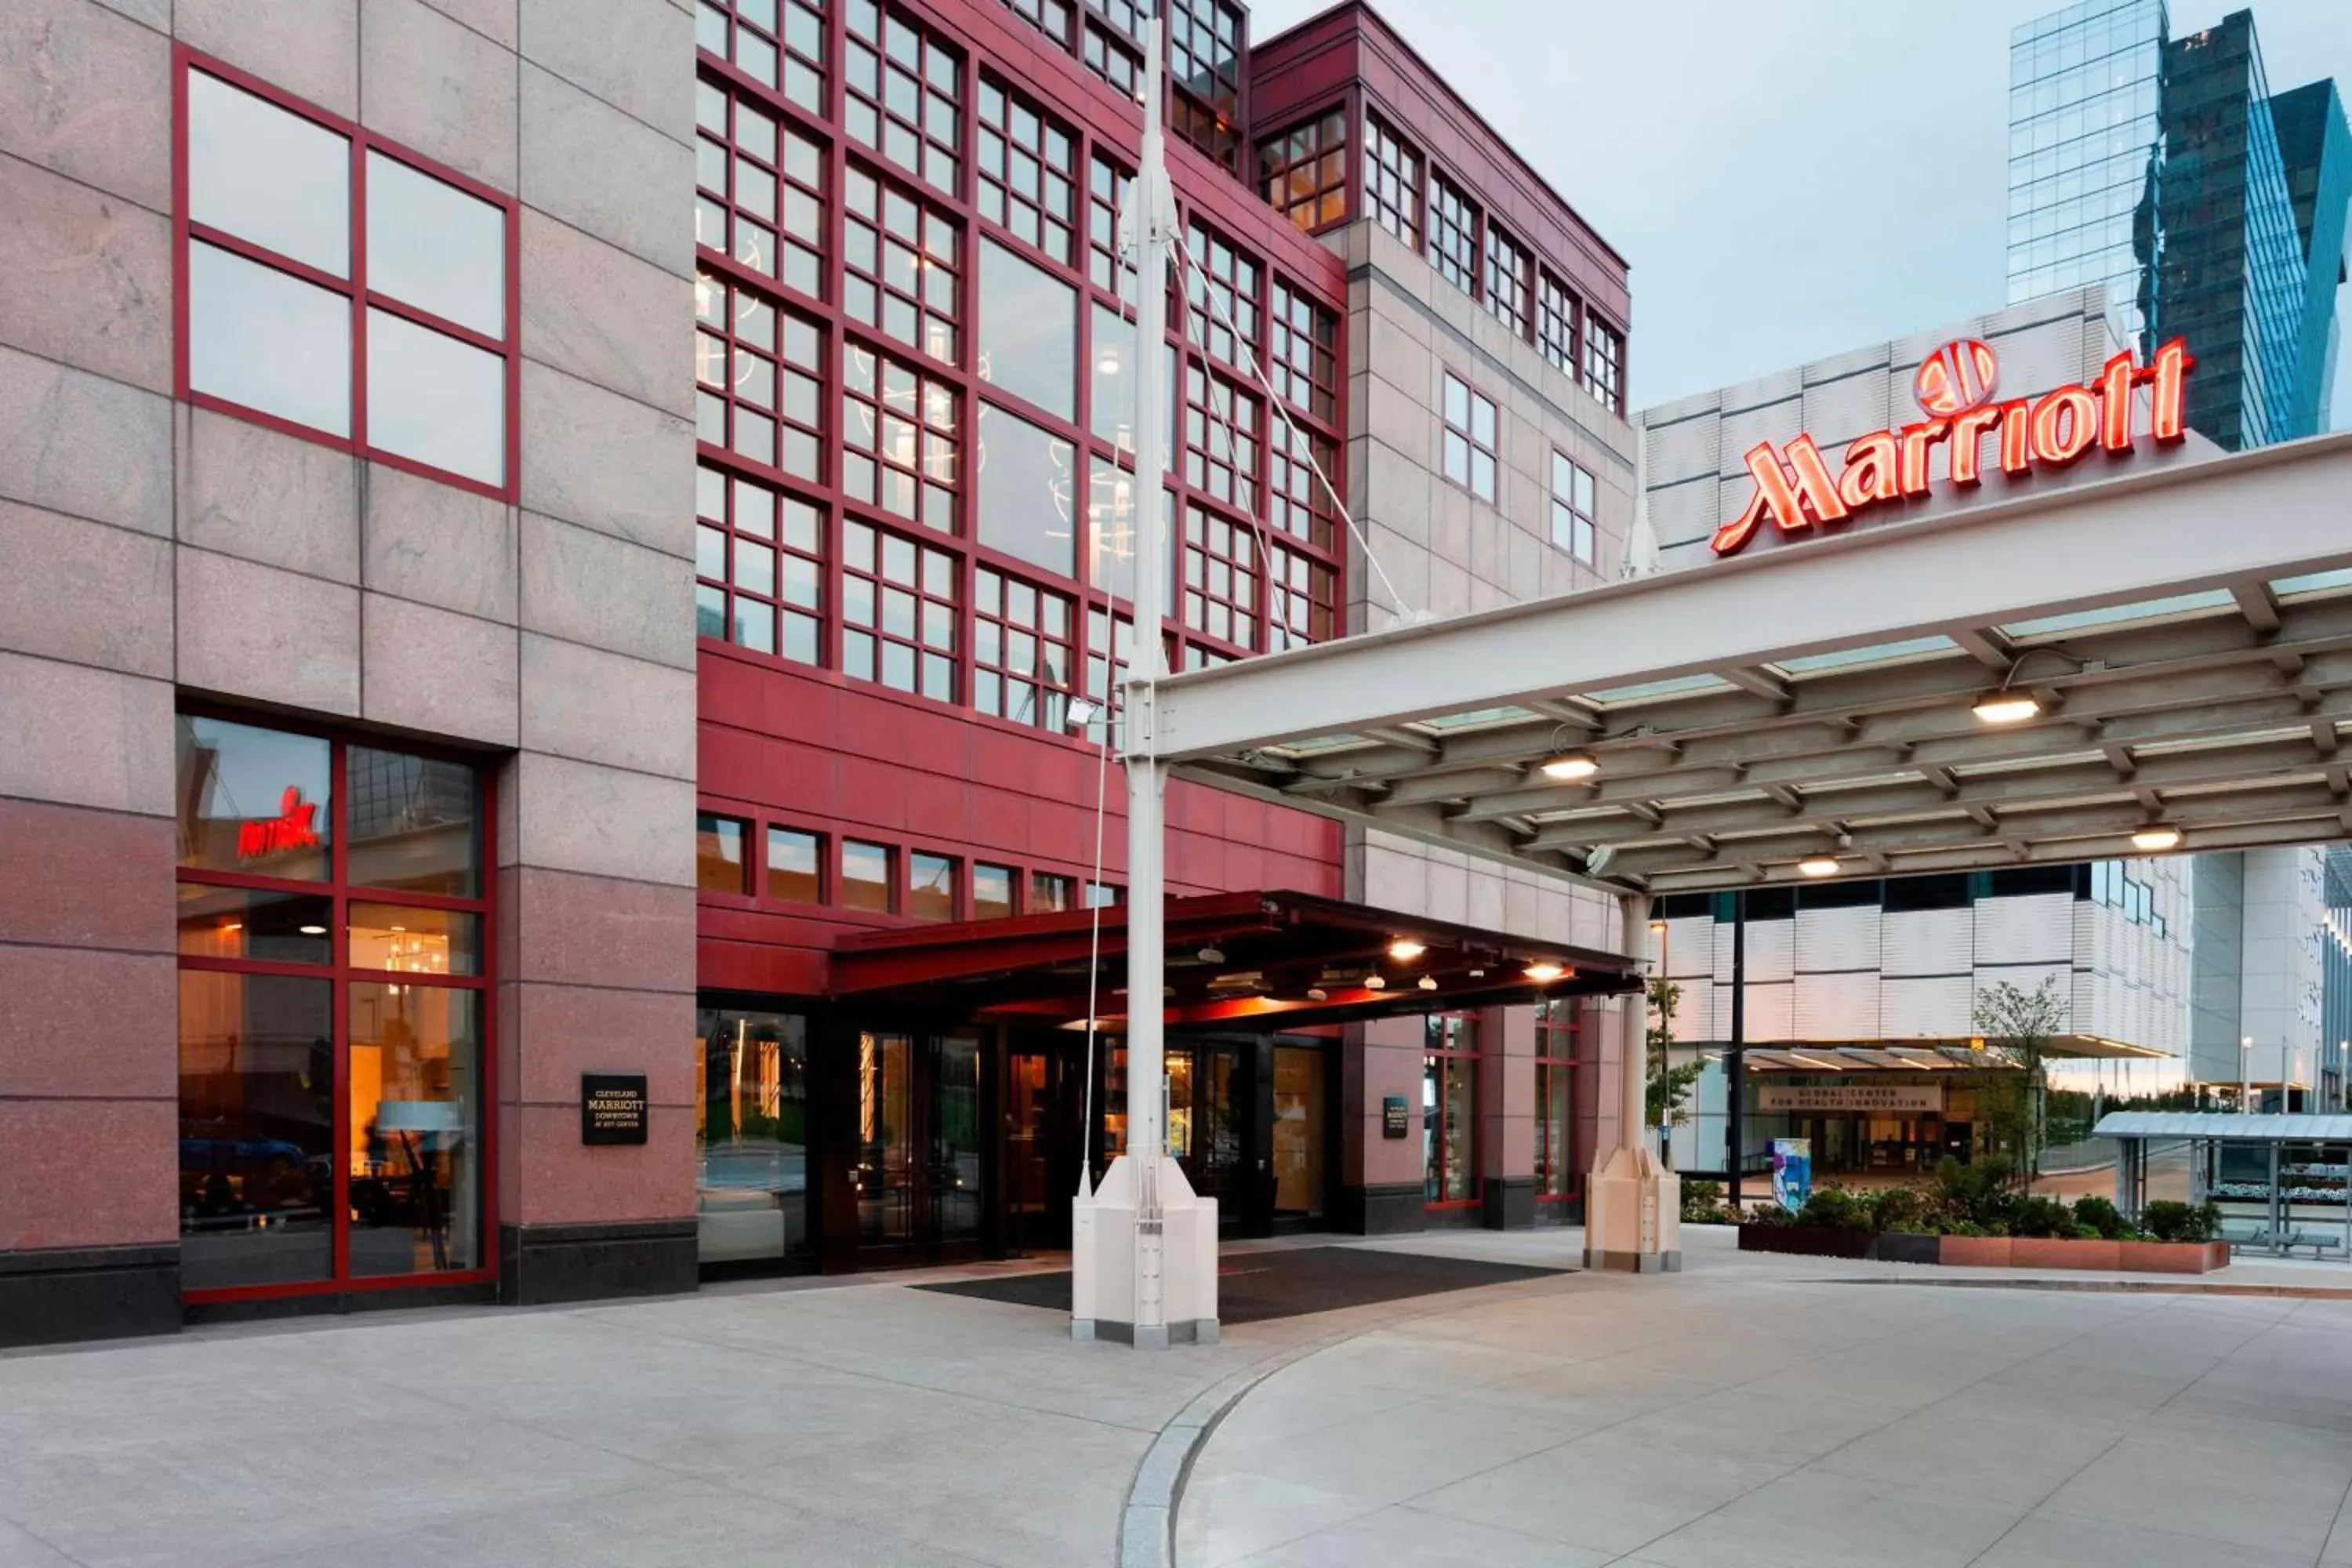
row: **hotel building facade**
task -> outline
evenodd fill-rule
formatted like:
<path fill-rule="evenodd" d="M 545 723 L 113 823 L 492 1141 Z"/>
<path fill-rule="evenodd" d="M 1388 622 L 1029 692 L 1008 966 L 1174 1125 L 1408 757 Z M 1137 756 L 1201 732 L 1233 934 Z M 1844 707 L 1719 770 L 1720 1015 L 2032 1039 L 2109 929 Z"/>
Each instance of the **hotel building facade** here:
<path fill-rule="evenodd" d="M 1601 582 L 1619 571 L 1634 508 L 1625 262 L 1368 7 L 1346 3 L 1263 43 L 1223 0 L 1170 0 L 1168 114 L 1185 243 L 1168 343 L 1140 354 L 1116 221 L 1139 140 L 1140 13 L 1125 0 L 331 1 L 283 13 L 230 5 L 27 0 L 0 22 L 0 176 L 10 213 L 0 304 L 0 1343 L 159 1331 L 205 1317 L 691 1289 L 701 1277 L 997 1256 L 1066 1246 L 1069 1191 L 1119 1148 L 1122 824 L 1103 751 L 1128 660 L 1121 579 L 1147 531 L 1127 475 L 1139 437 L 1168 444 L 1166 665 L 1179 670 Z M 1234 1234 L 1528 1225 L 1574 1217 L 1583 1167 L 1614 1138 L 1613 997 L 1639 983 L 1604 899 L 1297 812 L 1180 784 L 1170 795 L 1170 1142 Z M 1171 388 L 1169 428 L 1139 434 L 1128 411 L 1140 374 Z"/>

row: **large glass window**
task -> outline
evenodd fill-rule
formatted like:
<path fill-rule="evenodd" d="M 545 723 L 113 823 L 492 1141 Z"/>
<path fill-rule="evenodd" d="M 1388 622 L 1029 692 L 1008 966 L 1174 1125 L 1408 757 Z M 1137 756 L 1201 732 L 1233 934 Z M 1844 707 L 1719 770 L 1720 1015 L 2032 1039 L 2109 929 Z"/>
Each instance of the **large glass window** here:
<path fill-rule="evenodd" d="M 184 395 L 503 495 L 509 491 L 514 327 L 506 307 L 515 230 L 511 203 L 296 100 L 232 83 L 226 75 L 194 62 L 184 67 L 187 228 L 180 279 L 188 314 Z"/>
<path fill-rule="evenodd" d="M 1532 256 L 1498 225 L 1488 226 L 1486 255 L 1486 301 L 1488 310 L 1515 335 L 1524 339 L 1530 335 L 1534 289 Z"/>
<path fill-rule="evenodd" d="M 824 112 L 825 25 L 822 0 L 734 0 L 731 5 L 716 0 L 701 0 L 697 11 L 698 46 L 732 62 L 764 86 L 781 90 L 789 101 L 815 115 Z"/>
<path fill-rule="evenodd" d="M 745 99 L 705 81 L 698 82 L 697 241 L 806 296 L 821 295 L 825 153 L 819 142 Z"/>
<path fill-rule="evenodd" d="M 1476 205 L 1444 175 L 1433 170 L 1429 178 L 1426 256 L 1441 275 L 1465 292 L 1476 296 L 1478 281 L 1480 214 Z"/>
<path fill-rule="evenodd" d="M 958 359 L 958 286 L 961 267 L 961 228 L 953 220 L 920 199 L 852 164 L 845 176 L 845 276 L 842 287 L 843 307 L 850 318 L 950 364 Z"/>
<path fill-rule="evenodd" d="M 487 1268 L 487 1205 L 480 1146 L 488 1083 L 480 782 L 472 769 L 456 762 L 195 714 L 177 720 L 182 1268 L 186 1289 L 325 1289 L 411 1278 L 478 1278 Z"/>
<path fill-rule="evenodd" d="M 1476 1143 L 1479 1052 L 1477 1021 L 1465 1016 L 1440 1016 L 1425 1019 L 1425 1038 L 1423 1133 L 1425 1201 L 1432 1205 L 1469 1203 L 1479 1196 Z"/>
<path fill-rule="evenodd" d="M 873 0 L 846 0 L 847 33 L 844 75 L 848 91 L 842 114 L 851 138 L 876 150 L 944 195 L 956 194 L 961 132 L 961 63 L 958 55 L 916 24 Z"/>
<path fill-rule="evenodd" d="M 980 85 L 976 202 L 982 216 L 1063 264 L 1073 263 L 1073 234 L 1076 225 L 1076 138 L 1015 92 L 983 76 Z"/>
<path fill-rule="evenodd" d="M 1343 220 L 1347 216 L 1346 119 L 1344 109 L 1338 108 L 1260 143 L 1258 153 L 1261 190 L 1264 198 L 1303 231 L 1312 232 Z"/>
<path fill-rule="evenodd" d="M 1556 449 L 1552 452 L 1550 479 L 1550 536 L 1555 547 L 1589 564 L 1596 561 L 1597 544 L 1595 482 L 1591 472 Z"/>
<path fill-rule="evenodd" d="M 1539 272 L 1537 344 L 1545 360 L 1574 380 L 1578 376 L 1580 360 L 1576 339 L 1579 307 L 1576 296 L 1547 270 Z"/>
<path fill-rule="evenodd" d="M 844 525 L 842 668 L 846 674 L 942 701 L 957 701 L 958 604 L 956 560 L 946 552 L 853 520 Z"/>
<path fill-rule="evenodd" d="M 907 912 L 918 919 L 954 920 L 957 910 L 958 862 L 951 858 L 916 850 L 907 857 L 908 871 Z"/>
<path fill-rule="evenodd" d="M 843 840 L 839 902 L 845 907 L 877 912 L 890 912 L 895 907 L 892 868 L 893 852 L 887 846 L 854 840 Z"/>
<path fill-rule="evenodd" d="M 1584 333 L 1585 361 L 1584 384 L 1587 391 L 1612 412 L 1622 413 L 1624 336 L 1612 327 L 1587 315 Z"/>
<path fill-rule="evenodd" d="M 820 478 L 820 416 L 821 330 L 814 321 L 777 306 L 751 290 L 730 286 L 706 274 L 697 279 L 697 432 L 699 440 L 786 477 L 814 482 Z"/>
<path fill-rule="evenodd" d="M 1575 1195 L 1580 1156 L 1574 1141 L 1578 1078 L 1581 1054 L 1581 1023 L 1578 1002 L 1562 999 L 1538 1003 L 1536 1024 L 1536 1088 L 1534 1176 L 1538 1201 L 1564 1199 Z"/>
<path fill-rule="evenodd" d="M 1496 492 L 1496 414 L 1494 403 L 1449 373 L 1444 376 L 1443 397 L 1444 433 L 1442 459 L 1444 477 L 1488 502 L 1495 502 Z"/>
<path fill-rule="evenodd" d="M 798 902 L 817 903 L 823 900 L 821 868 L 824 839 L 814 833 L 772 825 L 767 829 L 766 884 L 769 898 Z"/>
<path fill-rule="evenodd" d="M 824 662 L 825 514 L 814 504 L 706 463 L 698 472 L 697 634 L 808 664 Z"/>
<path fill-rule="evenodd" d="M 1259 320 L 1262 265 L 1205 225 L 1195 222 L 1188 229 L 1189 259 L 1185 268 L 1186 297 L 1189 302 L 1191 342 L 1204 348 L 1214 358 L 1235 365 L 1254 363 L 1261 337 Z"/>
<path fill-rule="evenodd" d="M 982 240 L 981 257 L 981 308 L 978 376 L 1064 421 L 1076 419 L 1077 290 L 992 240 Z"/>
<path fill-rule="evenodd" d="M 972 869 L 972 918 L 976 920 L 1007 918 L 1016 913 L 1015 894 L 1017 874 L 1012 868 L 976 862 Z"/>
<path fill-rule="evenodd" d="M 1386 126 L 1378 116 L 1368 113 L 1365 118 L 1365 145 L 1362 161 L 1364 193 L 1369 214 L 1384 228 L 1409 247 L 1419 249 L 1421 225 L 1422 158 L 1419 153 Z"/>
<path fill-rule="evenodd" d="M 740 894 L 749 891 L 747 852 L 749 824 L 741 819 L 698 812 L 697 819 L 697 884 L 701 890 Z"/>
<path fill-rule="evenodd" d="M 805 1257 L 813 1247 L 807 1205 L 809 1069 L 805 1019 L 798 1015 L 705 1008 L 698 1010 L 697 1067 L 698 1255 L 704 1264 L 742 1264 Z"/>
<path fill-rule="evenodd" d="M 978 537 L 982 543 L 1066 576 L 1075 573 L 1075 530 L 1072 519 L 1076 483 L 1075 446 L 1039 426 L 982 402 L 980 418 L 981 465 L 978 489 Z"/>
<path fill-rule="evenodd" d="M 983 567 L 975 572 L 973 702 L 979 711 L 1058 732 L 1063 730 L 1075 674 L 1075 612 L 1070 598 Z"/>
<path fill-rule="evenodd" d="M 949 384 L 891 357 L 845 341 L 841 357 L 843 389 L 842 489 L 854 498 L 944 533 L 954 531 L 953 505 L 960 459 L 956 393 Z"/>

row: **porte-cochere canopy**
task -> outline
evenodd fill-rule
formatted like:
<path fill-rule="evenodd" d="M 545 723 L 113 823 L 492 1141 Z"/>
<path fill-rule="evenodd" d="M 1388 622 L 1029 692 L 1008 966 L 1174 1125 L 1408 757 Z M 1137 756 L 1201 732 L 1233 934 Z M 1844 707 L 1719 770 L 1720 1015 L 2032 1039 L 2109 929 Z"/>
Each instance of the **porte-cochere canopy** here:
<path fill-rule="evenodd" d="M 2352 712 L 2352 433 L 2138 472 L 1444 621 L 1424 623 L 1167 679 L 1159 689 L 1159 746 L 1181 775 L 1480 855 L 1633 891 L 1711 890 L 1819 877 L 1900 875 L 2180 850 L 2303 843 L 2352 836 L 2352 753 L 2338 739 Z"/>

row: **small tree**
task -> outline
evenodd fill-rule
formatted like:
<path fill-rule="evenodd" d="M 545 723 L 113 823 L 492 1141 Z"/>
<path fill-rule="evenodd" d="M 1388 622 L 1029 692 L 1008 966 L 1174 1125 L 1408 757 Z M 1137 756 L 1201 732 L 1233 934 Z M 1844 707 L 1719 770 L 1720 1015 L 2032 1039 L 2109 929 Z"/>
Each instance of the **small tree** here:
<path fill-rule="evenodd" d="M 1646 1123 L 1652 1128 L 1684 1121 L 1684 1107 L 1704 1069 L 1697 1060 L 1679 1067 L 1672 1063 L 1673 1020 L 1679 1003 L 1682 988 L 1662 977 L 1654 977 L 1649 984 L 1648 1000 L 1654 1019 L 1646 1034 L 1647 1061 Z"/>
<path fill-rule="evenodd" d="M 2060 994 L 2057 977 L 2052 974 L 2029 992 L 2008 981 L 1996 982 L 1978 994 L 1973 1011 L 1974 1027 L 1989 1045 L 1999 1045 L 2021 1070 L 1988 1083 L 1979 1092 L 1994 1141 L 2023 1190 L 2030 1192 L 2038 1176 L 2045 1131 L 2041 1115 L 2046 1094 L 2046 1060 L 2052 1044 L 2067 1021 L 2069 1000 Z"/>

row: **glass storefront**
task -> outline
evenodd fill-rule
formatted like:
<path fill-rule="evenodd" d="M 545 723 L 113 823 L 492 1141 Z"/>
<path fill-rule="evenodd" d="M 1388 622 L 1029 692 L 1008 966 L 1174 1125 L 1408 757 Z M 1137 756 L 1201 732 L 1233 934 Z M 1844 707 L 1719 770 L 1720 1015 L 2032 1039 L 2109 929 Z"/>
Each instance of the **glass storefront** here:
<path fill-rule="evenodd" d="M 488 1274 L 483 1108 L 488 1092 L 482 784 L 465 763 L 196 714 L 177 720 L 180 1146 L 183 1286 L 193 1295 L 480 1278 Z"/>
<path fill-rule="evenodd" d="M 1580 1065 L 1582 1038 L 1580 1002 L 1567 999 L 1543 1001 L 1537 1005 L 1535 1043 L 1534 1172 L 1537 1203 L 1561 1203 L 1577 1195 L 1577 1178 L 1581 1162 L 1575 1142 L 1576 1073 Z"/>
<path fill-rule="evenodd" d="M 1277 1046 L 1274 1047 L 1272 1152 L 1274 1184 L 1273 1209 L 1276 1220 L 1320 1220 L 1324 1215 L 1326 1098 L 1323 1052 L 1319 1048 Z"/>
<path fill-rule="evenodd" d="M 1479 1031 L 1475 1018 L 1456 1014 L 1426 1018 L 1423 1130 L 1425 1202 L 1433 1206 L 1475 1202 L 1479 1196 L 1476 1155 Z"/>
<path fill-rule="evenodd" d="M 806 1021 L 801 1015 L 705 1008 L 698 1010 L 696 1122 L 698 1258 L 703 1264 L 739 1264 L 804 1257 L 813 1249 L 808 1210 L 809 1068 Z"/>

